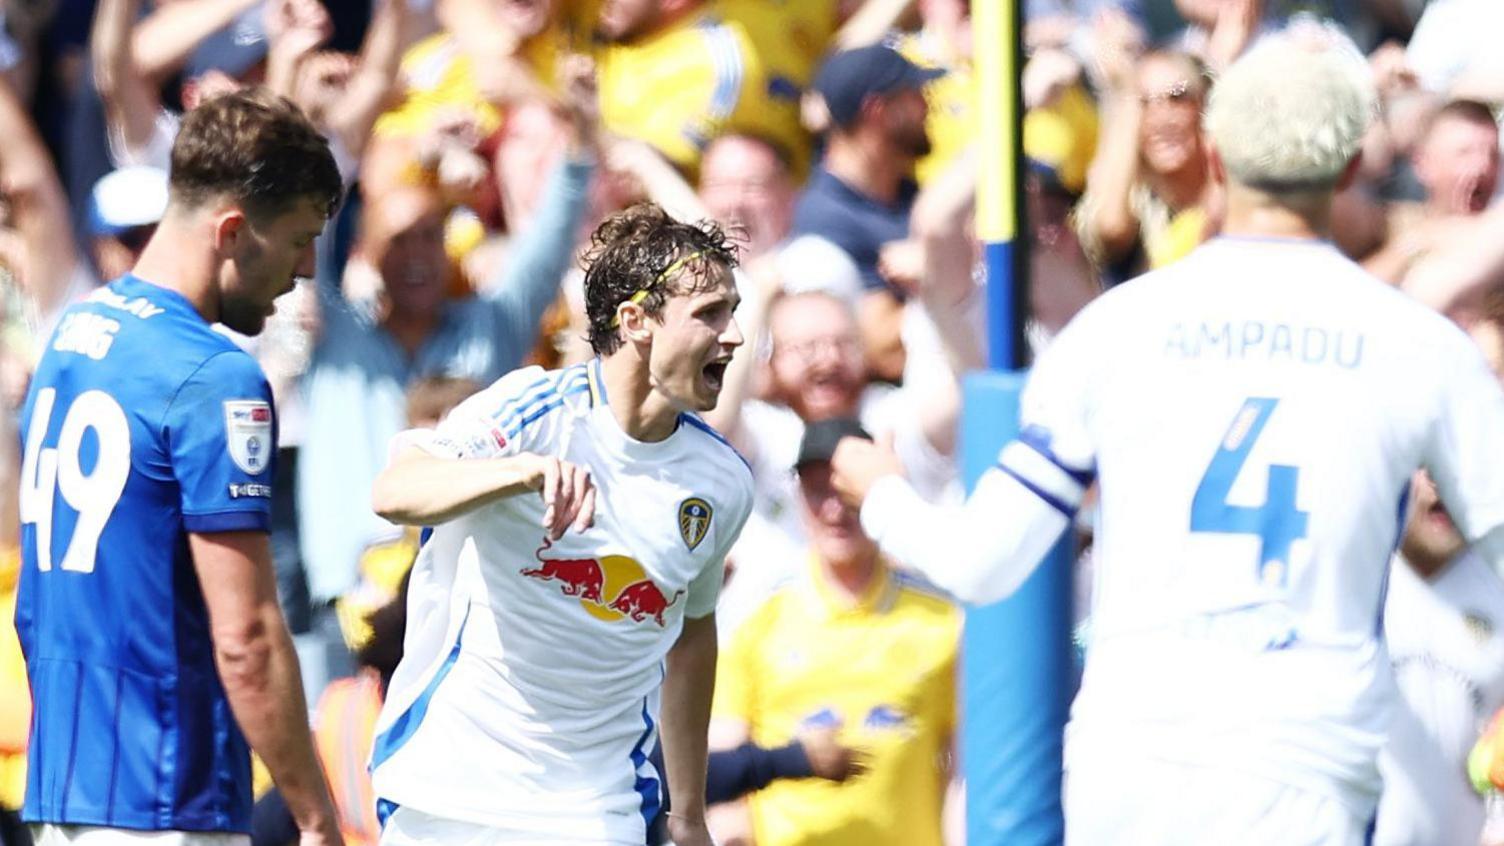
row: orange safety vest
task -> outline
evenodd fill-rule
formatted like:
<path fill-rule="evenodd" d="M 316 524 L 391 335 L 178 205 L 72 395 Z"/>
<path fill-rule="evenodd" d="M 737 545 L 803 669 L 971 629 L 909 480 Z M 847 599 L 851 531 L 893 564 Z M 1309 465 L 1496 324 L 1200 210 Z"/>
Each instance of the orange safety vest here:
<path fill-rule="evenodd" d="M 376 846 L 381 829 L 376 816 L 376 802 L 367 766 L 372 748 L 376 723 L 383 701 L 380 676 L 375 670 L 365 669 L 357 676 L 339 679 L 329 683 L 319 702 L 314 719 L 314 738 L 339 815 L 341 829 L 346 846 Z"/>

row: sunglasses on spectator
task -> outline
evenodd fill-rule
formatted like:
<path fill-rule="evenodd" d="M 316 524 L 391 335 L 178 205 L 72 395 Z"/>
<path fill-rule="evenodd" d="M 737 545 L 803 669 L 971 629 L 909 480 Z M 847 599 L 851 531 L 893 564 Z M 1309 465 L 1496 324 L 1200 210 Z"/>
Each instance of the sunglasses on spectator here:
<path fill-rule="evenodd" d="M 774 354 L 790 356 L 805 361 L 811 361 L 823 354 L 848 355 L 860 350 L 859 342 L 854 339 L 825 338 L 796 343 L 786 343 L 775 346 Z"/>
<path fill-rule="evenodd" d="M 1143 106 L 1147 106 L 1157 103 L 1163 103 L 1180 104 L 1194 98 L 1195 94 L 1192 90 L 1189 81 L 1181 80 L 1164 90 L 1151 94 L 1141 95 L 1140 99 Z"/>

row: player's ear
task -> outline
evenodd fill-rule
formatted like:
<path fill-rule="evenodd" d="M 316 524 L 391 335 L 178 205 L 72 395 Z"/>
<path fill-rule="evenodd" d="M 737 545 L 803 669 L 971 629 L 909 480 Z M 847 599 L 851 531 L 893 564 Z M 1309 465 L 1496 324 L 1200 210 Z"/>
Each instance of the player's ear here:
<path fill-rule="evenodd" d="M 651 336 L 651 331 L 647 325 L 648 321 L 647 313 L 640 304 L 629 301 L 619 304 L 617 311 L 617 318 L 623 340 L 635 343 L 647 342 Z"/>
<path fill-rule="evenodd" d="M 217 214 L 213 220 L 213 230 L 214 246 L 217 251 L 224 252 L 232 250 L 236 243 L 237 239 L 243 235 L 246 224 L 246 219 L 244 213 L 237 209 L 227 209 Z"/>

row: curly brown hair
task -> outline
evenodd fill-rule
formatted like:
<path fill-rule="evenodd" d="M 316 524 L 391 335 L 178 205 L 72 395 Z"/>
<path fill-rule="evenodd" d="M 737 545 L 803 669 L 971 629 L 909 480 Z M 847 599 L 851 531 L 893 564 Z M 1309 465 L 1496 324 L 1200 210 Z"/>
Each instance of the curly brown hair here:
<path fill-rule="evenodd" d="M 218 196 L 228 197 L 243 205 L 247 212 L 263 218 L 279 216 L 301 198 L 317 202 L 331 215 L 342 194 L 342 181 L 326 140 L 292 102 L 261 89 L 248 89 L 208 99 L 185 116 L 171 153 L 170 190 L 173 201 L 192 207 Z"/>
<path fill-rule="evenodd" d="M 676 220 L 654 203 L 640 203 L 609 217 L 591 235 L 590 244 L 582 260 L 585 273 L 585 298 L 589 342 L 596 355 L 610 355 L 622 345 L 615 318 L 619 306 L 642 293 L 639 303 L 647 315 L 659 319 L 669 296 L 697 293 L 712 286 L 718 278 L 717 269 L 730 270 L 738 265 L 738 247 L 718 224 L 708 220 L 687 223 Z"/>

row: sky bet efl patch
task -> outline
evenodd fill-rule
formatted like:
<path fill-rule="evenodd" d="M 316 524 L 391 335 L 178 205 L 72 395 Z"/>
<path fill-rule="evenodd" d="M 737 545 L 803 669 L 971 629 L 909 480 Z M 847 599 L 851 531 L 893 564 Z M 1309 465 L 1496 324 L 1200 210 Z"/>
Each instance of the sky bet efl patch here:
<path fill-rule="evenodd" d="M 227 450 L 235 465 L 245 472 L 254 475 L 259 474 L 267 468 L 272 448 L 272 411 L 268 402 L 260 400 L 234 400 L 224 402 L 226 426 Z"/>

